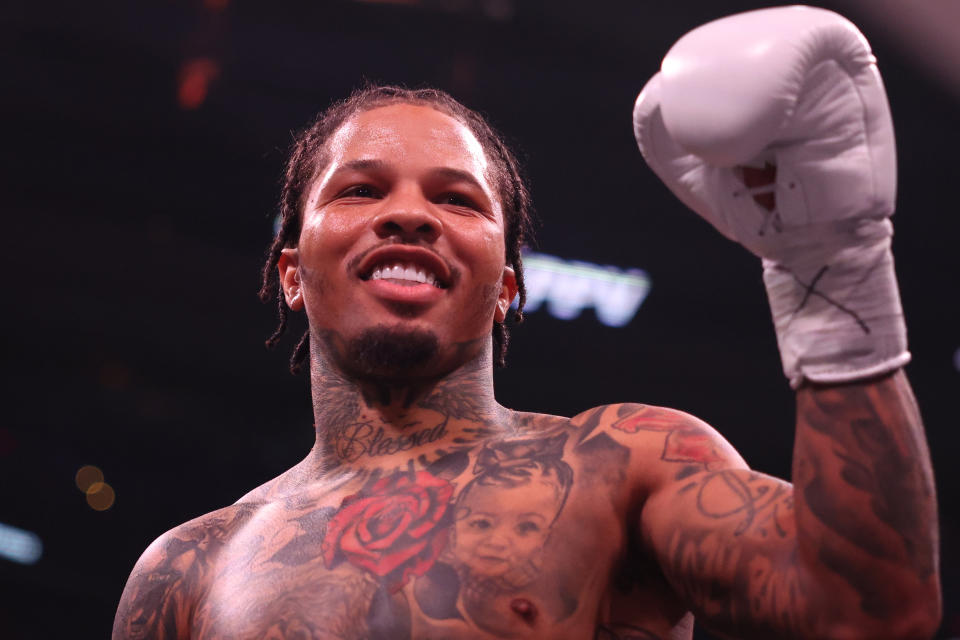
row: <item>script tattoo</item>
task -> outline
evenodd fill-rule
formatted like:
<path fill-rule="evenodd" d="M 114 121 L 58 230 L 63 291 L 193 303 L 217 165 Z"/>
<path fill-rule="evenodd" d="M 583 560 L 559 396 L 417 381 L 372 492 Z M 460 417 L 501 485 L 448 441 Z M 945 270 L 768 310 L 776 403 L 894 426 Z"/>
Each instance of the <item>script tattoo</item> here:
<path fill-rule="evenodd" d="M 340 427 L 330 439 L 339 459 L 348 462 L 355 462 L 363 456 L 387 456 L 439 441 L 447 435 L 446 419 L 435 426 L 412 431 L 410 434 L 402 434 L 395 437 L 387 436 L 384 427 L 375 425 L 372 421 L 352 422 Z"/>

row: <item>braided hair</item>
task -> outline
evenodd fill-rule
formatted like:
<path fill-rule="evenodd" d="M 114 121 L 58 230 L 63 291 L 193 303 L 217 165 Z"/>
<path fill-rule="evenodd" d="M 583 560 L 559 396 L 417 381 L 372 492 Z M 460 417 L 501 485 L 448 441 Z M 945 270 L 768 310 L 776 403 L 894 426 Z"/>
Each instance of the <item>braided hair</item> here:
<path fill-rule="evenodd" d="M 287 312 L 282 285 L 279 281 L 277 266 L 283 248 L 296 246 L 301 232 L 303 207 L 312 182 L 330 161 L 327 141 L 350 118 L 356 114 L 391 104 L 400 103 L 428 106 L 454 118 L 466 126 L 479 141 L 493 169 L 495 188 L 504 214 L 505 226 L 505 261 L 514 269 L 518 288 L 518 307 L 512 318 L 521 323 L 526 296 L 520 249 L 532 231 L 532 201 L 518 162 L 504 140 L 480 114 L 466 107 L 444 91 L 436 89 L 411 89 L 395 86 L 370 85 L 354 91 L 348 98 L 336 103 L 318 115 L 311 125 L 295 136 L 285 171 L 279 206 L 279 228 L 269 248 L 263 269 L 259 297 L 264 303 L 276 296 L 279 324 L 265 343 L 268 348 L 274 348 L 287 328 Z M 506 321 L 493 324 L 494 360 L 497 366 L 504 367 L 509 335 Z M 300 339 L 290 359 L 290 371 L 295 374 L 301 370 L 309 354 L 309 329 Z"/>

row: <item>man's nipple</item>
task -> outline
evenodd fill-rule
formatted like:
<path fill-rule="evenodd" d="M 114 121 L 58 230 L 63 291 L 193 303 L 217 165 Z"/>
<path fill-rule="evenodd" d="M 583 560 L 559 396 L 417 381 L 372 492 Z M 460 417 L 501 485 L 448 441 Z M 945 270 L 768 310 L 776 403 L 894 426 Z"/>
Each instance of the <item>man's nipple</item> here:
<path fill-rule="evenodd" d="M 510 608 L 522 618 L 526 622 L 532 626 L 535 622 L 538 614 L 536 606 L 529 600 L 524 598 L 515 598 L 510 603 Z"/>

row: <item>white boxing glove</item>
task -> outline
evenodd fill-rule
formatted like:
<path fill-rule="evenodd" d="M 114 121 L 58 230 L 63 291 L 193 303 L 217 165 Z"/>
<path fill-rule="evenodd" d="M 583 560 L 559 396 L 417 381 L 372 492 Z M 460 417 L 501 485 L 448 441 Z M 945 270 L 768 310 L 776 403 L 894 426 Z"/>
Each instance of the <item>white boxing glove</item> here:
<path fill-rule="evenodd" d="M 785 373 L 795 389 L 806 379 L 816 382 L 845 382 L 888 372 L 909 362 L 906 334 L 890 248 L 896 184 L 896 159 L 892 123 L 883 84 L 867 41 L 852 23 L 832 11 L 796 6 L 753 11 L 713 21 L 686 34 L 668 51 L 661 68 L 637 98 L 633 116 L 636 139 L 647 163 L 680 199 L 724 234 L 763 258 L 763 270 Z M 746 188 L 741 167 L 760 167 L 774 165 L 775 182 L 766 187 Z M 773 209 L 758 204 L 764 191 L 773 195 Z"/>

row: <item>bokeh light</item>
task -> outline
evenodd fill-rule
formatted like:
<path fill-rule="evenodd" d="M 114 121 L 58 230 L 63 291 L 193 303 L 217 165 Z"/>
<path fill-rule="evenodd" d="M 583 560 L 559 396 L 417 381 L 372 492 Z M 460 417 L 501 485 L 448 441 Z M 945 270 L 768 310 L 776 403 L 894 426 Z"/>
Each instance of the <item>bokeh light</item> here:
<path fill-rule="evenodd" d="M 220 68 L 218 63 L 210 58 L 201 57 L 186 61 L 181 69 L 177 96 L 179 105 L 186 110 L 194 110 L 200 107 L 206 100 L 211 82 L 219 75 Z"/>
<path fill-rule="evenodd" d="M 43 551 L 43 544 L 37 534 L 13 526 L 0 523 L 0 557 L 21 564 L 29 565 L 34 564 L 41 558 Z"/>
<path fill-rule="evenodd" d="M 104 511 L 112 507 L 115 501 L 115 493 L 112 487 L 105 482 L 96 482 L 88 488 L 86 494 L 87 502 L 92 509 L 99 511 Z"/>
<path fill-rule="evenodd" d="M 98 467 L 91 465 L 85 465 L 78 470 L 75 477 L 76 484 L 79 490 L 85 493 L 96 483 L 102 483 L 104 479 L 103 473 Z"/>

